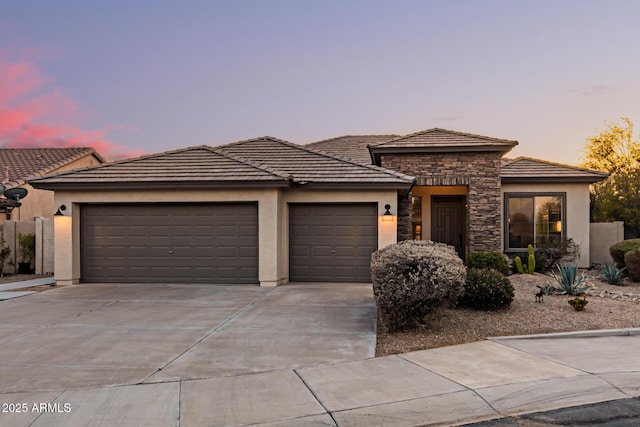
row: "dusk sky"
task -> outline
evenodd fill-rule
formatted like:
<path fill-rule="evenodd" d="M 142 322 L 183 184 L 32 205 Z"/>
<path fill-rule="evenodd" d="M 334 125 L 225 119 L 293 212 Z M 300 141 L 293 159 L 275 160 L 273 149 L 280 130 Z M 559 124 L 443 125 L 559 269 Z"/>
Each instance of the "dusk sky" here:
<path fill-rule="evenodd" d="M 0 0 L 0 145 L 7 147 L 93 145 L 108 158 L 143 154 L 202 144 L 215 145 L 267 135 L 301 144 L 347 134 L 404 134 L 434 127 L 518 140 L 521 145 L 508 156 L 523 155 L 572 164 L 580 163 L 587 138 L 603 130 L 606 123 L 627 115 L 640 126 L 640 1 L 541 1 L 402 1 L 235 0 L 223 1 L 30 1 Z"/>

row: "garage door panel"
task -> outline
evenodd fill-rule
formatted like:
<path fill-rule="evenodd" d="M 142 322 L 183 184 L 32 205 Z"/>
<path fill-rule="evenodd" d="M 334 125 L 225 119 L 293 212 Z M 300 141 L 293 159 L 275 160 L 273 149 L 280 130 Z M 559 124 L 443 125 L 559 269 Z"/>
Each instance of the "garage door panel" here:
<path fill-rule="evenodd" d="M 193 204 L 177 205 L 133 204 L 85 205 L 82 209 L 81 265 L 83 282 L 129 282 L 258 283 L 258 237 L 257 204 L 231 203 L 227 204 Z"/>
<path fill-rule="evenodd" d="M 290 204 L 290 281 L 370 282 L 370 254 L 377 249 L 377 205 L 369 203 L 355 203 L 351 204 Z"/>

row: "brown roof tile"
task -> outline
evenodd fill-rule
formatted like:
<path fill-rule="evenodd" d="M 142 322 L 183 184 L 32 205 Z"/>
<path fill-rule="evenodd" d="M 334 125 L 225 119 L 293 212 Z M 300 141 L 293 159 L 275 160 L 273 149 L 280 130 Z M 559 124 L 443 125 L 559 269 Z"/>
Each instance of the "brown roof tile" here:
<path fill-rule="evenodd" d="M 278 186 L 287 186 L 287 177 L 229 157 L 210 146 L 197 146 L 103 164 L 98 166 L 76 171 L 64 172 L 30 181 L 32 185 L 43 188 L 83 187 L 124 188 L 140 187 L 145 188 L 155 187 L 164 188 L 193 186 L 197 187 L 222 185 L 241 186 L 261 185 Z"/>
<path fill-rule="evenodd" d="M 215 147 L 203 146 L 193 147 L 110 163 L 73 172 L 65 172 L 30 181 L 32 185 L 42 188 L 124 188 L 230 186 L 236 187 L 305 185 L 322 186 L 343 186 L 390 188 L 408 188 L 413 182 L 413 178 L 400 173 L 370 165 L 364 165 L 338 158 L 271 137 L 263 137 Z"/>
<path fill-rule="evenodd" d="M 264 137 L 228 144 L 217 148 L 223 152 L 244 160 L 250 160 L 262 167 L 266 167 L 292 177 L 293 182 L 300 184 L 320 185 L 324 184 L 357 185 L 410 185 L 414 179 L 407 175 L 368 164 L 364 164 L 356 161 L 337 157 L 327 153 L 271 137 Z"/>
<path fill-rule="evenodd" d="M 394 139 L 399 137 L 399 135 L 347 135 L 339 137 L 324 140 L 311 143 L 304 146 L 315 150 L 319 150 L 337 157 L 348 159 L 364 164 L 372 164 L 372 160 L 368 147 L 370 145 L 377 145 Z"/>
<path fill-rule="evenodd" d="M 473 134 L 454 131 L 438 128 L 434 128 L 421 131 L 408 135 L 399 137 L 390 141 L 381 143 L 371 148 L 374 153 L 391 152 L 444 152 L 467 151 L 497 151 L 506 152 L 518 144 L 517 141 L 495 138 Z"/>
<path fill-rule="evenodd" d="M 99 161 L 104 162 L 105 160 L 95 149 L 88 147 L 70 147 L 66 148 L 0 148 L 0 179 L 5 186 L 9 187 L 21 185 L 29 179 L 47 174 L 87 155 L 94 155 Z"/>
<path fill-rule="evenodd" d="M 501 173 L 502 182 L 509 183 L 548 182 L 561 182 L 592 183 L 604 180 L 609 175 L 605 173 L 542 160 L 526 157 L 519 157 L 513 160 L 503 159 Z"/>

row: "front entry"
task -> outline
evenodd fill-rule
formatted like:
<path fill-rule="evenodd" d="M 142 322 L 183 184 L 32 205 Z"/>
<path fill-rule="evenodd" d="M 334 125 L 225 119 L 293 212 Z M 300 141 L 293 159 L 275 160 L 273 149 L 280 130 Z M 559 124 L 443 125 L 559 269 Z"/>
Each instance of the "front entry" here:
<path fill-rule="evenodd" d="M 431 237 L 433 241 L 443 243 L 454 246 L 460 257 L 465 260 L 466 248 L 465 244 L 466 238 L 466 200 L 465 196 L 432 196 L 431 203 Z"/>

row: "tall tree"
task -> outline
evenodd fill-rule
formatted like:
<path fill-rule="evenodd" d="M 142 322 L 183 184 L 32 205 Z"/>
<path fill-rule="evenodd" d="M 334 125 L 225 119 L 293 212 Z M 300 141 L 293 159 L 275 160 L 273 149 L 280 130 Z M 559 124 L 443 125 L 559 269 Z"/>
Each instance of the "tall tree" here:
<path fill-rule="evenodd" d="M 585 149 L 584 167 L 610 173 L 609 177 L 603 182 L 593 185 L 591 189 L 592 209 L 593 221 L 624 221 L 627 230 L 636 236 L 640 236 L 640 143 L 633 138 L 633 121 L 627 117 L 621 117 L 621 123 L 608 123 L 606 128 L 598 135 L 589 139 Z"/>

